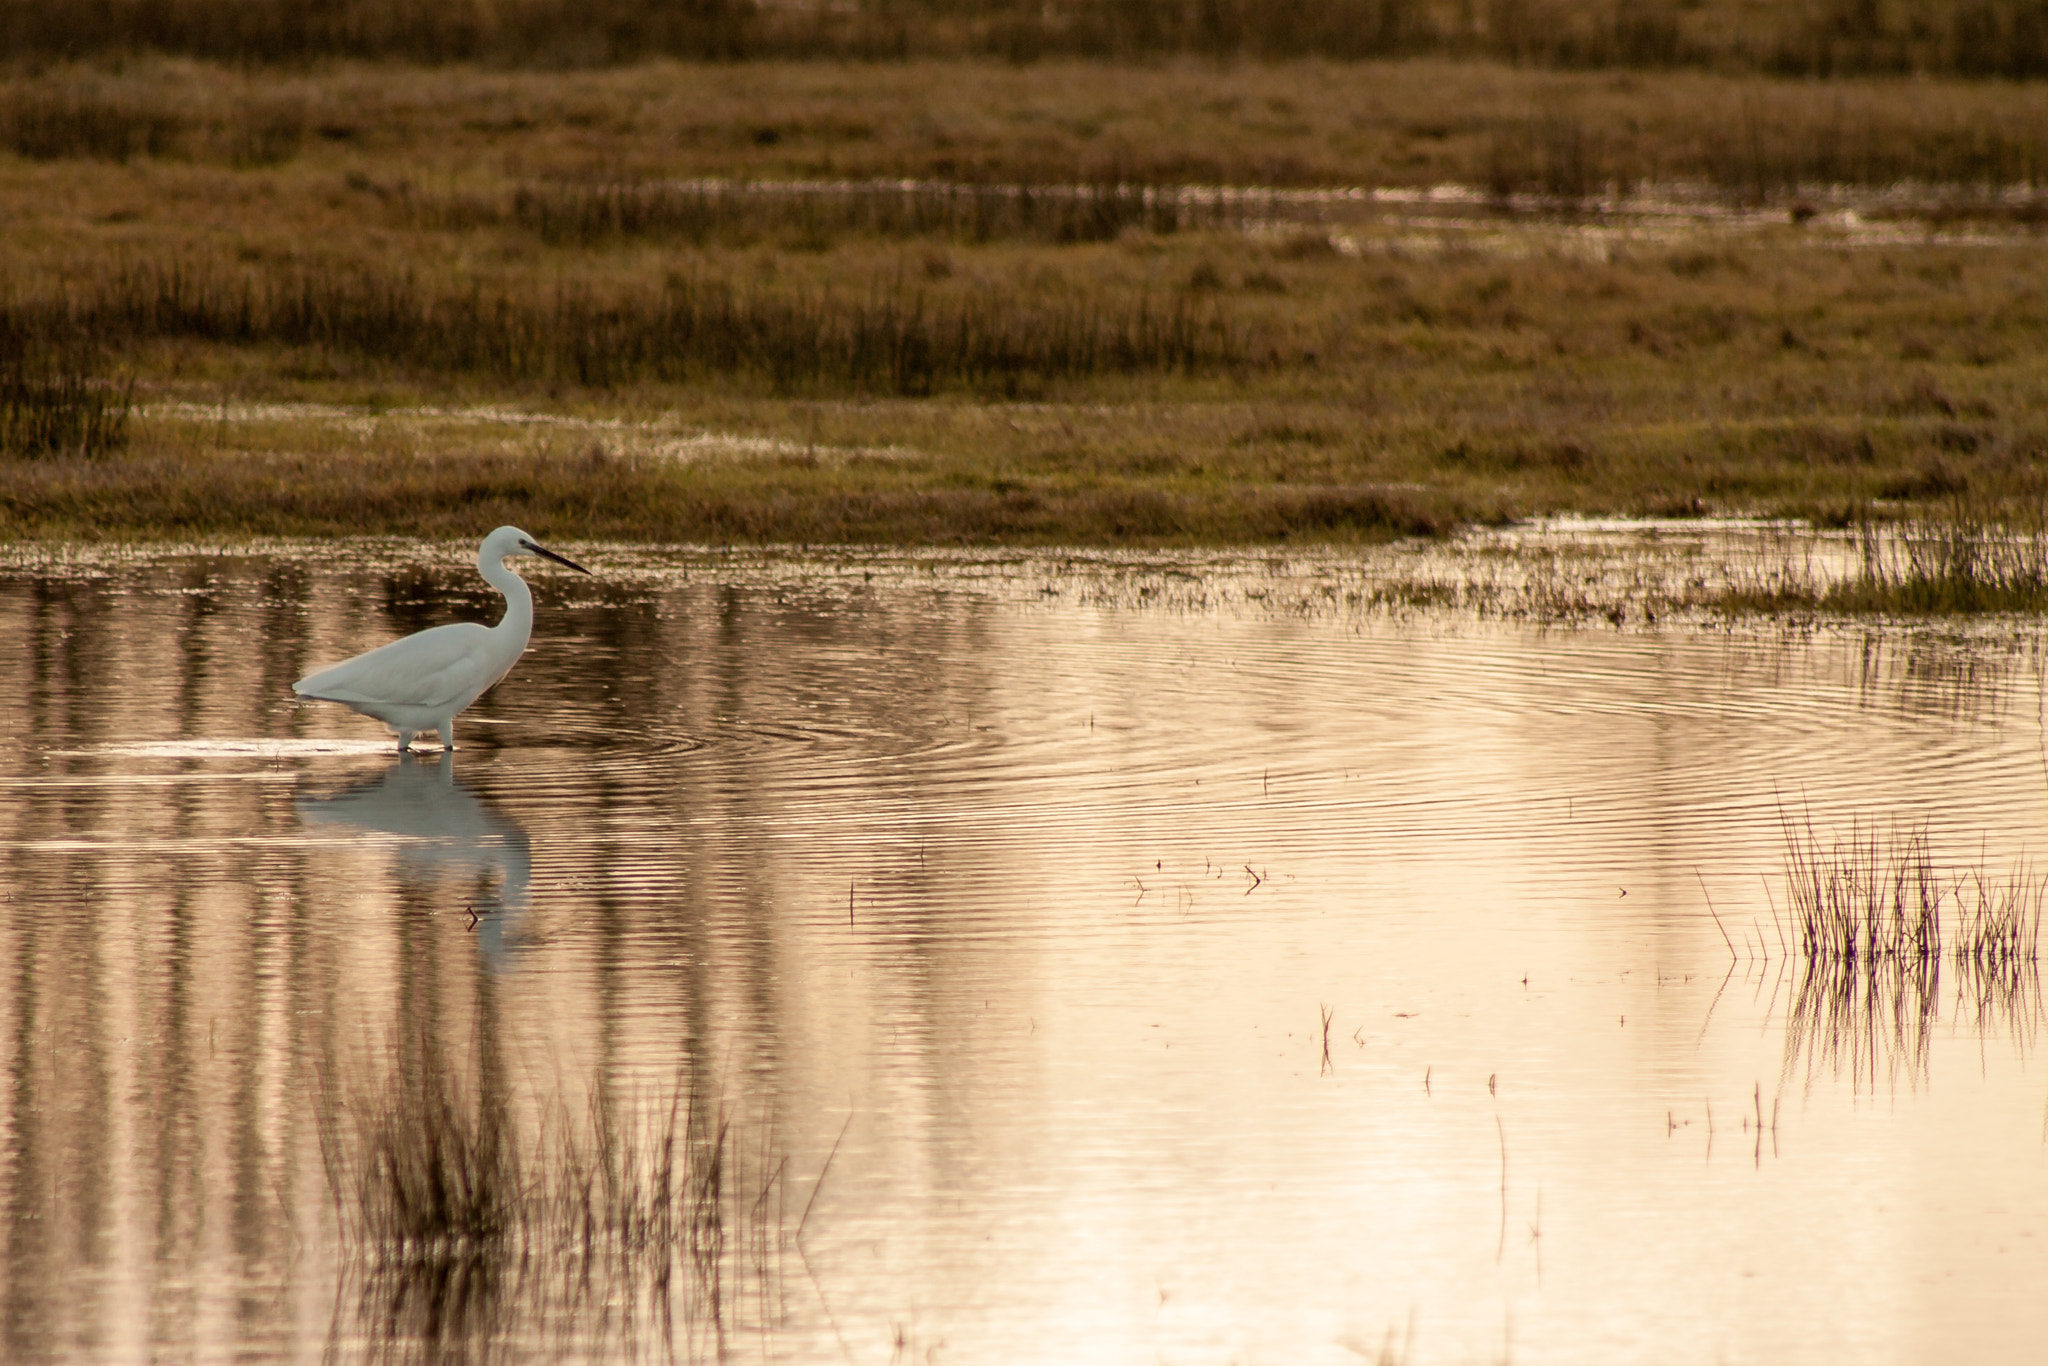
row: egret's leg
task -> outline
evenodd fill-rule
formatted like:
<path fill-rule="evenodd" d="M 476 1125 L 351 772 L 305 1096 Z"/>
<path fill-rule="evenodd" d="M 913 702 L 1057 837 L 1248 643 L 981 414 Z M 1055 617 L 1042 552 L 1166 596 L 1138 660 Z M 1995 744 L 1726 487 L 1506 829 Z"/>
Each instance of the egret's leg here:
<path fill-rule="evenodd" d="M 397 747 L 400 752 L 405 752 L 409 750 L 415 735 L 414 731 L 403 729 L 397 729 Z"/>
<path fill-rule="evenodd" d="M 453 736 L 453 724 L 452 717 L 439 724 L 438 730 L 444 752 L 450 752 L 454 749 Z"/>

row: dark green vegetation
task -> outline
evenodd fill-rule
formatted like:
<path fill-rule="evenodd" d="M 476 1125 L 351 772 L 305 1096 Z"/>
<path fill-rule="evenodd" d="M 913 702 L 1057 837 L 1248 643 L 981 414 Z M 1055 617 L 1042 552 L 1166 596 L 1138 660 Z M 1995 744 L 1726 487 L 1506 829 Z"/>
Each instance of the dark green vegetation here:
<path fill-rule="evenodd" d="M 431 281 L 372 263 L 262 271 L 157 262 L 101 276 L 87 293 L 61 295 L 42 314 L 68 333 L 146 341 L 177 339 L 244 347 L 292 347 L 376 360 L 397 371 L 516 384 L 540 382 L 606 390 L 641 379 L 680 384 L 732 372 L 758 377 L 776 392 L 810 388 L 922 395 L 944 386 L 1005 390 L 1028 382 L 1149 372 L 1211 372 L 1245 361 L 1244 344 L 1220 309 L 1184 295 L 1092 300 L 1077 292 L 1046 297 L 905 289 L 900 281 L 876 280 L 866 291 L 848 296 L 825 285 L 796 291 L 672 273 L 653 288 L 639 282 L 609 289 L 587 282 Z"/>
<path fill-rule="evenodd" d="M 315 57 L 528 63 L 550 66 L 677 57 L 717 60 L 782 57 L 870 60 L 925 56 L 991 55 L 1026 62 L 1057 55 L 1126 60 L 1177 54 L 1271 58 L 1318 56 L 1345 60 L 1431 54 L 1570 67 L 1732 67 L 1795 75 L 1927 71 L 2016 76 L 2048 74 L 2048 6 L 2037 0 L 1828 0 L 1792 5 L 1749 0 L 1226 0 L 981 0 L 874 0 L 758 5 L 749 0 L 597 0 L 533 0 L 415 5 L 396 0 L 112 0 L 86 7 L 48 0 L 11 5 L 0 33 L 9 51 L 57 56 L 155 51 L 237 60 L 302 61 Z"/>
<path fill-rule="evenodd" d="M 2048 159 L 2048 95 L 2023 84 L 1544 72 L 1473 61 L 1101 67 L 1067 62 L 666 63 L 546 73 L 346 64 L 230 67 L 148 58 L 20 71 L 0 94 L 0 480 L 0 535 L 474 533 L 508 519 L 550 536 L 692 541 L 1116 543 L 1355 542 L 1556 511 L 1792 514 L 1836 525 L 1971 513 L 1990 542 L 2042 510 L 2048 251 L 2031 182 Z M 1301 193 L 1323 186 L 1476 186 L 1448 208 Z M 1706 217 L 1618 218 L 1682 180 Z M 1892 586 L 1926 576 L 1906 563 L 1874 567 Z M 213 8 L 223 34 L 253 14 Z"/>

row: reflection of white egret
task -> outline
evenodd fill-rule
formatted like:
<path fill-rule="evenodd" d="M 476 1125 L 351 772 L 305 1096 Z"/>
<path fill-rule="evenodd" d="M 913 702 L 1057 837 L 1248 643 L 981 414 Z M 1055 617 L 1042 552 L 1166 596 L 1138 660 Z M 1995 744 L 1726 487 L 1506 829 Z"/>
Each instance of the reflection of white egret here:
<path fill-rule="evenodd" d="M 416 733 L 437 729 L 445 751 L 453 748 L 453 718 L 506 675 L 528 644 L 533 618 L 532 596 L 521 578 L 504 563 L 508 556 L 533 553 L 587 574 L 591 571 L 543 547 L 518 528 L 503 525 L 484 539 L 478 557 L 479 572 L 508 600 L 505 614 L 495 628 L 468 621 L 431 628 L 389 643 L 294 682 L 293 691 L 303 698 L 337 701 L 392 726 L 401 750 L 408 749 Z"/>
<path fill-rule="evenodd" d="M 294 805 L 304 825 L 345 827 L 401 838 L 396 853 L 400 865 L 422 873 L 445 872 L 497 877 L 497 888 L 474 902 L 480 951 L 494 969 L 509 963 L 508 938 L 525 912 L 531 873 L 530 841 L 522 827 L 494 805 L 454 778 L 452 754 L 444 750 L 437 764 L 403 758 L 378 777 L 329 796 L 301 796 Z"/>

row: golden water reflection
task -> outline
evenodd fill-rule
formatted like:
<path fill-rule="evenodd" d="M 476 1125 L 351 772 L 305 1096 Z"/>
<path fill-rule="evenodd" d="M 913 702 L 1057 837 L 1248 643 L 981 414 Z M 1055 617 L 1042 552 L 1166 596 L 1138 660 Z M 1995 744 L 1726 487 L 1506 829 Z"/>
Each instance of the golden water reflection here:
<path fill-rule="evenodd" d="M 305 827 L 356 836 L 384 837 L 394 845 L 394 872 L 402 879 L 447 883 L 442 892 L 462 895 L 483 960 L 497 971 L 510 967 L 517 947 L 517 931 L 526 911 L 531 872 L 530 840 L 521 825 L 455 777 L 452 751 L 437 756 L 402 755 L 377 774 L 335 793 L 302 796 L 294 803 L 298 819 Z"/>
<path fill-rule="evenodd" d="M 1348 608 L 1341 561 L 589 555 L 598 583 L 538 576 L 535 648 L 469 718 L 457 755 L 396 758 L 374 722 L 289 702 L 289 680 L 318 662 L 489 604 L 456 553 L 362 547 L 50 563 L 1 578 L 0 1212 L 6 1221 L 4 1353 L 11 1360 L 417 1355 L 458 1349 L 400 1313 L 385 1336 L 362 1313 L 320 1141 L 344 1115 L 350 1068 L 447 1060 L 532 1143 L 566 1115 L 644 1116 L 663 1094 L 743 1119 L 752 1171 L 780 1173 L 751 1244 L 795 1259 L 754 1283 L 746 1351 L 798 1360 L 1357 1360 L 1396 1336 L 1408 1361 L 2028 1359 L 2042 1329 L 2048 1193 L 2037 1007 L 2000 1011 L 1943 987 L 1862 1014 L 1756 967 L 1786 855 L 1782 820 L 1924 822 L 1936 858 L 2000 874 L 2044 846 L 2038 635 L 1891 629 L 1569 628 Z M 492 1356 L 717 1354 L 718 1335 L 576 1337 L 577 1316 L 496 1306 Z M 1907 1035 L 1903 1069 L 1857 1051 L 1873 1022 Z"/>

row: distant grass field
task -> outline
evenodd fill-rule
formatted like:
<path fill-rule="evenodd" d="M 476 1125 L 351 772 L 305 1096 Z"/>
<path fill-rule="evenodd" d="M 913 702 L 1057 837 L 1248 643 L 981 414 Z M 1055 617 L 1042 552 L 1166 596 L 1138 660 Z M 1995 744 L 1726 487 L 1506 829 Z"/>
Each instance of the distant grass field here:
<path fill-rule="evenodd" d="M 149 59 L 23 72 L 0 89 L 0 362 L 0 535 L 471 533 L 508 519 L 548 536 L 700 541 L 1198 544 L 1369 540 L 1553 512 L 1796 514 L 1832 524 L 1900 517 L 2040 521 L 2048 203 L 2025 191 L 2048 148 L 2048 91 L 2009 83 L 1534 71 L 1478 62 L 1090 65 L 1081 63 L 659 64 L 553 73 L 349 64 L 266 70 Z M 1468 184 L 1480 198 L 1441 223 L 1428 208 L 1189 196 L 1187 183 L 1283 188 Z M 1705 216 L 1634 228 L 1610 209 L 1684 183 Z M 791 189 L 824 178 L 864 188 Z"/>
<path fill-rule="evenodd" d="M 1446 182 L 1579 193 L 1648 181 L 1697 180 L 1737 196 L 1781 193 L 1802 182 L 1880 186 L 1904 179 L 1972 188 L 2034 182 L 2048 172 L 2048 86 L 2027 82 L 1877 76 L 1820 81 L 1687 70 L 1566 70 L 1423 57 L 1398 61 L 1211 62 L 1184 58 L 1110 67 L 1088 61 L 646 62 L 626 66 L 537 70 L 347 62 L 276 67 L 146 57 L 101 64 L 16 65 L 0 88 L 0 146 L 29 161 L 161 162 L 357 175 L 360 188 L 391 196 L 564 180 L 715 176 L 746 179 L 916 177 L 963 181 L 1423 186 Z"/>
<path fill-rule="evenodd" d="M 991 56 L 1022 65 L 1059 57 L 1130 63 L 1192 54 L 1216 60 L 1361 59 L 1426 56 L 1572 69 L 1687 67 L 1825 77 L 1864 73 L 2027 77 L 2048 74 L 2048 6 L 2041 0 L 1537 0 L 928 0 L 669 0 L 519 0 L 421 5 L 395 0 L 101 0 L 87 7 L 61 0 L 16 0 L 0 17 L 0 50 L 38 59 L 168 53 L 242 63 L 366 59 L 562 68 L 673 58 L 732 61 L 784 58 L 867 62 Z"/>

